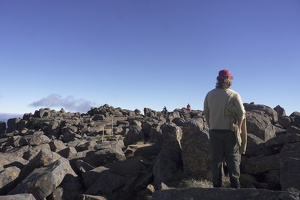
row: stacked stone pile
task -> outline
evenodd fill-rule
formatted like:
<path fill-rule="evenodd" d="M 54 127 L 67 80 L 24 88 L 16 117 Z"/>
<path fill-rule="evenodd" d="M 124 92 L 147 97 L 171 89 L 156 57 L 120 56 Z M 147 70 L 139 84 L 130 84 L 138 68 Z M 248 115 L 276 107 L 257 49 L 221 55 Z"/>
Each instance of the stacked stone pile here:
<path fill-rule="evenodd" d="M 43 108 L 31 113 L 27 113 L 21 118 L 13 118 L 5 122 L 0 122 L 0 199 L 125 199 L 182 199 L 184 194 L 187 198 L 216 199 L 234 199 L 234 194 L 246 199 L 299 199 L 300 181 L 300 113 L 294 112 L 290 116 L 286 116 L 283 108 L 279 106 L 273 109 L 266 105 L 244 104 L 247 111 L 248 144 L 246 154 L 241 156 L 241 182 L 243 189 L 234 191 L 226 188 L 219 190 L 211 188 L 181 189 L 167 189 L 177 175 L 182 173 L 197 179 L 211 179 L 210 161 L 211 157 L 207 125 L 200 110 L 189 111 L 184 108 L 165 113 L 145 107 L 143 115 L 138 109 L 133 111 L 119 108 L 115 108 L 106 104 L 98 108 L 93 108 L 86 113 L 74 113 Z"/>

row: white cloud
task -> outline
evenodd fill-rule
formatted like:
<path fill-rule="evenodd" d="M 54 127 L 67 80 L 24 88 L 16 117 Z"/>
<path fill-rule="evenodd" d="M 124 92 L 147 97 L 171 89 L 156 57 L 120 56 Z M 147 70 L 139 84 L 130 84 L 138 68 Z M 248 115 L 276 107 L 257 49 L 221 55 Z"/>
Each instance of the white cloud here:
<path fill-rule="evenodd" d="M 81 99 L 76 99 L 72 96 L 70 96 L 63 98 L 61 95 L 57 94 L 50 94 L 50 95 L 37 101 L 30 104 L 29 106 L 33 107 L 48 108 L 52 108 L 50 109 L 57 108 L 63 108 L 68 111 L 81 112 L 86 112 L 92 108 L 90 107 L 95 107 L 95 103 L 87 100 Z"/>

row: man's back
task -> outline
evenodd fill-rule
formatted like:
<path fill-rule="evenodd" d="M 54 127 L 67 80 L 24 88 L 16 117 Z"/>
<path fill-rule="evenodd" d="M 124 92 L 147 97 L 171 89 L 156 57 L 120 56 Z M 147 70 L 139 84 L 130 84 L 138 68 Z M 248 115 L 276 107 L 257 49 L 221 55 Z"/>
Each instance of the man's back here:
<path fill-rule="evenodd" d="M 216 88 L 207 93 L 205 100 L 204 107 L 204 111 L 207 117 L 208 115 L 210 119 L 210 129 L 214 129 L 229 130 L 231 129 L 230 119 L 229 118 L 225 116 L 225 110 L 226 108 L 231 95 L 234 93 L 236 94 L 236 92 L 231 89 L 224 89 Z"/>

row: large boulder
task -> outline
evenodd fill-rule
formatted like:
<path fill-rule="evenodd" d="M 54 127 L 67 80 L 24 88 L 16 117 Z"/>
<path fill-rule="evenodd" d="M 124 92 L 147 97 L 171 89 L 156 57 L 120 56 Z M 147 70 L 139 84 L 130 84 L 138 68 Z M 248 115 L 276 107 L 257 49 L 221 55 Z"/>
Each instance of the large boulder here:
<path fill-rule="evenodd" d="M 129 130 L 126 135 L 124 139 L 124 143 L 126 147 L 127 146 L 131 144 L 137 143 L 139 141 L 144 141 L 145 137 L 144 138 L 144 134 L 142 130 L 142 127 L 137 125 L 133 125 L 129 127 Z"/>
<path fill-rule="evenodd" d="M 142 188 L 144 188 L 153 181 L 153 176 L 149 167 L 150 167 L 146 158 L 141 157 L 137 157 L 131 159 L 109 163 L 86 172 L 82 174 L 84 184 L 87 189 L 84 193 L 91 195 L 107 195 L 114 196 L 113 200 L 114 199 L 130 199 L 129 197 L 136 192 Z M 117 190 L 121 188 L 122 192 Z"/>
<path fill-rule="evenodd" d="M 295 188 L 299 190 L 300 190 L 300 151 L 298 150 L 294 151 L 292 151 L 281 153 L 282 155 L 280 162 L 280 174 L 281 184 L 282 190 L 286 190 L 290 188 Z"/>
<path fill-rule="evenodd" d="M 173 123 L 172 122 L 170 123 L 166 123 L 163 127 L 162 125 L 163 146 L 159 154 L 156 159 L 155 163 L 153 167 L 154 181 L 154 185 L 157 189 L 161 189 L 161 185 L 164 184 L 168 184 L 174 179 L 175 175 L 182 171 L 182 161 L 180 145 L 180 141 L 182 136 L 182 132 L 181 128 L 177 126 Z"/>
<path fill-rule="evenodd" d="M 13 166 L 12 167 L 8 167 L 1 171 L 0 172 L 0 195 L 7 194 L 12 187 L 13 185 L 14 180 L 18 177 L 21 170 L 17 167 Z"/>
<path fill-rule="evenodd" d="M 183 132 L 181 141 L 182 155 L 183 164 L 185 173 L 194 177 L 201 178 L 205 178 L 209 179 L 212 177 L 211 168 L 211 155 L 210 142 L 207 134 L 204 130 L 204 123 L 202 118 L 194 118 L 184 123 L 183 128 Z"/>
<path fill-rule="evenodd" d="M 86 162 L 92 166 L 97 167 L 111 162 L 120 161 L 126 160 L 126 157 L 124 153 L 121 148 L 115 147 L 113 148 L 105 149 L 94 151 L 87 151 L 86 156 L 82 159 Z"/>
<path fill-rule="evenodd" d="M 74 176 L 76 176 L 75 172 L 72 169 L 69 163 L 69 161 L 64 158 L 61 158 L 49 165 L 44 167 L 35 169 L 32 173 L 31 173 L 16 187 L 12 190 L 9 193 L 9 195 L 26 193 L 30 193 L 33 194 L 36 199 L 43 199 L 50 195 L 60 184 L 63 180 L 66 174 L 70 174 Z"/>
<path fill-rule="evenodd" d="M 245 154 L 245 156 L 251 157 L 260 155 L 264 155 L 266 147 L 265 149 L 264 141 L 260 138 L 251 133 L 248 133 L 247 136 L 247 146 Z"/>
<path fill-rule="evenodd" d="M 0 121 L 0 134 L 4 134 L 6 131 L 6 122 Z"/>
<path fill-rule="evenodd" d="M 7 126 L 6 133 L 10 133 L 16 130 L 18 130 L 18 123 L 22 120 L 19 118 L 10 118 L 12 119 L 8 119 L 7 124 Z"/>
<path fill-rule="evenodd" d="M 270 118 L 260 114 L 253 112 L 247 112 L 246 114 L 247 126 L 247 130 L 248 132 L 253 134 L 260 138 L 264 141 L 266 141 L 276 136 L 276 132 L 275 129 L 270 120 Z"/>
<path fill-rule="evenodd" d="M 274 109 L 277 113 L 278 116 L 286 116 L 286 113 L 284 108 L 283 108 L 279 105 L 277 105 Z"/>
<path fill-rule="evenodd" d="M 300 128 L 300 112 L 294 112 L 290 115 L 291 121 L 291 125 L 293 125 L 299 128 Z"/>
<path fill-rule="evenodd" d="M 273 125 L 274 124 L 278 123 L 278 114 L 275 110 L 268 106 L 260 104 L 256 104 L 252 103 L 248 104 L 249 103 L 244 103 L 244 107 L 247 112 L 256 113 L 260 115 L 262 115 L 270 119 Z"/>

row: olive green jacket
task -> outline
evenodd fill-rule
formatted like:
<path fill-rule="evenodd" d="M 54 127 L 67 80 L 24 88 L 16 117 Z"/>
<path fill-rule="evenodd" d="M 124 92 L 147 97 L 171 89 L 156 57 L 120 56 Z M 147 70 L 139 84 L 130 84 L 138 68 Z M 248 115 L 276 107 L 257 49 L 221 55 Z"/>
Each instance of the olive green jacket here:
<path fill-rule="evenodd" d="M 239 148 L 240 154 L 245 154 L 246 150 L 247 142 L 247 131 L 246 122 L 246 118 L 244 115 L 242 122 L 241 132 L 240 133 L 237 125 L 238 119 L 238 109 L 234 104 L 233 102 L 229 100 L 226 110 L 226 116 L 230 118 L 231 120 L 231 130 L 235 132 L 238 145 L 239 145 Z"/>

